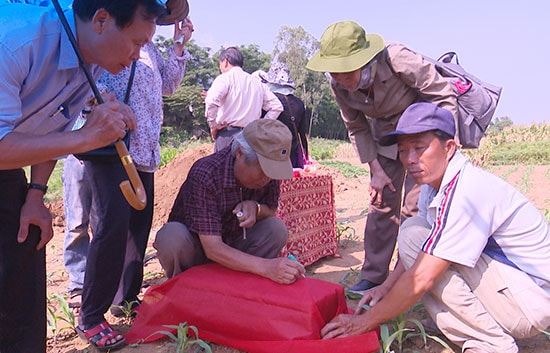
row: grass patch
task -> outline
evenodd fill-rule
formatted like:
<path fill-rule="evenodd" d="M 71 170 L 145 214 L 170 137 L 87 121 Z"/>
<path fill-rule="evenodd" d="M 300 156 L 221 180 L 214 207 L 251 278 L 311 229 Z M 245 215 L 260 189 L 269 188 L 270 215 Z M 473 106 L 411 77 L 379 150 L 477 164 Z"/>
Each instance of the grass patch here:
<path fill-rule="evenodd" d="M 318 161 L 322 160 L 333 159 L 339 146 L 346 143 L 346 142 L 338 140 L 332 140 L 320 138 L 311 138 L 309 141 L 309 146 L 310 154 L 313 159 Z"/>
<path fill-rule="evenodd" d="M 536 141 L 504 143 L 494 147 L 492 153 L 489 157 L 488 163 L 495 165 L 521 164 L 534 165 L 541 165 L 550 164 L 550 140 L 544 141 Z"/>
<path fill-rule="evenodd" d="M 318 163 L 329 167 L 338 169 L 346 178 L 356 178 L 360 176 L 366 176 L 370 174 L 365 168 L 352 165 L 348 162 L 335 161 L 331 161 L 326 160 Z"/>

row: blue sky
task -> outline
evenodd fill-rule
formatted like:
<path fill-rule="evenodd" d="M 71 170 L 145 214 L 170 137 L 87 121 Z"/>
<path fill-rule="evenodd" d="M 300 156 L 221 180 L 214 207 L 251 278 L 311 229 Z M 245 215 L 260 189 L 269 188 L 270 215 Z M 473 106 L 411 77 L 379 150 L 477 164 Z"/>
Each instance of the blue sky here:
<path fill-rule="evenodd" d="M 483 80 L 504 88 L 495 117 L 509 116 L 516 124 L 529 124 L 533 122 L 550 122 L 550 114 L 546 108 L 550 105 L 549 87 L 550 83 L 550 23 L 548 19 L 550 4 L 545 0 L 504 1 L 488 0 L 437 1 L 383 0 L 374 1 L 348 0 L 333 1 L 321 0 L 279 0 L 272 2 L 254 0 L 234 0 L 226 3 L 216 0 L 188 0 L 190 5 L 190 16 L 195 26 L 193 37 L 198 45 L 211 48 L 215 52 L 221 46 L 257 44 L 265 53 L 271 53 L 275 39 L 282 26 L 301 27 L 319 40 L 326 27 L 337 21 L 352 20 L 363 26 L 367 32 L 380 34 L 385 40 L 400 42 L 421 53 L 435 58 L 447 51 L 456 51 L 463 67 Z M 172 27 L 159 27 L 158 34 L 171 37 L 173 31 Z"/>

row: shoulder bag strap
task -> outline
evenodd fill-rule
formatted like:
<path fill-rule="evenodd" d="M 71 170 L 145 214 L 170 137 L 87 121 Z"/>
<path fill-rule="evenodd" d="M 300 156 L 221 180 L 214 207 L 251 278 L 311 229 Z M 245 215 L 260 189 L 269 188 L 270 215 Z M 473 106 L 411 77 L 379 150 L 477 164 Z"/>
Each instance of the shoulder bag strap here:
<path fill-rule="evenodd" d="M 72 32 L 65 16 L 59 4 L 58 0 L 52 0 L 54 6 L 71 44 L 78 58 L 79 63 L 85 74 L 93 92 L 96 99 L 99 103 L 104 103 L 104 102 L 92 76 L 86 63 L 79 49 L 75 38 Z"/>
<path fill-rule="evenodd" d="M 133 61 L 132 64 L 129 79 L 125 95 L 124 102 L 126 104 L 128 104 L 129 99 L 132 86 L 135 74 L 136 69 L 137 61 Z"/>
<path fill-rule="evenodd" d="M 293 125 L 295 134 L 297 137 L 299 145 L 303 158 L 304 162 L 307 160 L 304 149 L 301 137 L 297 128 L 295 121 L 295 117 L 293 113 L 292 114 L 292 109 L 289 101 L 287 95 L 283 95 L 286 101 L 290 115 L 290 118 Z"/>

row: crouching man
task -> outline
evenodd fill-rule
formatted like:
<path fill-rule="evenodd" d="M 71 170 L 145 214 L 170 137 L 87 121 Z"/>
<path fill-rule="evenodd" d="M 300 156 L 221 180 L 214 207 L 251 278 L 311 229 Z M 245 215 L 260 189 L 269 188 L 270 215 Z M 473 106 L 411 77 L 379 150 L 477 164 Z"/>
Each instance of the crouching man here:
<path fill-rule="evenodd" d="M 446 337 L 461 347 L 463 352 L 476 353 L 513 353 L 519 351 L 514 339 L 533 336 L 550 326 L 550 240 L 549 227 L 541 213 L 525 196 L 500 178 L 472 165 L 457 149 L 454 139 L 455 127 L 452 113 L 429 103 L 418 103 L 410 106 L 403 114 L 395 131 L 382 137 L 380 144 L 387 145 L 397 143 L 400 160 L 406 169 L 422 187 L 419 203 L 419 215 L 405 221 L 398 238 L 399 260 L 394 271 L 382 285 L 365 293 L 355 314 L 338 316 L 325 326 L 321 333 L 324 338 L 352 335 L 369 331 L 406 310 L 421 298 L 426 310 Z M 364 304 L 371 304 L 372 309 L 363 313 L 360 307 Z"/>
<path fill-rule="evenodd" d="M 290 154 L 292 135 L 284 124 L 276 120 L 260 119 L 248 124 L 235 138 L 231 145 L 194 163 L 177 196 L 166 224 L 157 233 L 154 246 L 157 250 L 160 263 L 169 278 L 191 267 L 212 261 L 234 270 L 253 273 L 282 284 L 291 284 L 303 275 L 305 270 L 301 264 L 286 258 L 277 257 L 287 240 L 288 231 L 284 223 L 276 215 L 280 191 L 278 179 L 290 179 L 293 175 Z"/>

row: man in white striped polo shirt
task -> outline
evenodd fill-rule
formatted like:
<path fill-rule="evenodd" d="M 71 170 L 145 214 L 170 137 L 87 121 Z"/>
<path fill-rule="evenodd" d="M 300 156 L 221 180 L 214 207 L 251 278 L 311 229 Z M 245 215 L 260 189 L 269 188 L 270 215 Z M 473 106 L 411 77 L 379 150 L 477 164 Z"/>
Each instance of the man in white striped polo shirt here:
<path fill-rule="evenodd" d="M 514 353 L 519 351 L 514 339 L 533 336 L 550 327 L 550 234 L 548 224 L 539 210 L 520 192 L 500 178 L 473 165 L 458 149 L 454 140 L 455 130 L 453 116 L 450 112 L 431 103 L 415 103 L 405 110 L 395 131 L 382 137 L 380 143 L 385 146 L 397 143 L 400 161 L 418 184 L 423 184 L 419 202 L 419 215 L 407 220 L 402 227 L 398 238 L 399 260 L 394 271 L 383 284 L 365 293 L 354 315 L 340 315 L 324 327 L 321 333 L 324 338 L 353 335 L 374 329 L 380 324 L 402 313 L 421 299 L 427 311 L 444 335 L 468 353 Z M 372 309 L 361 314 L 362 304 L 370 304 Z"/>

